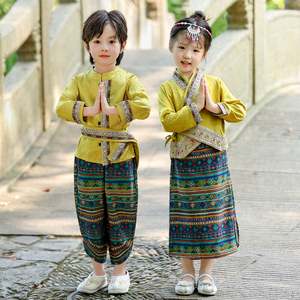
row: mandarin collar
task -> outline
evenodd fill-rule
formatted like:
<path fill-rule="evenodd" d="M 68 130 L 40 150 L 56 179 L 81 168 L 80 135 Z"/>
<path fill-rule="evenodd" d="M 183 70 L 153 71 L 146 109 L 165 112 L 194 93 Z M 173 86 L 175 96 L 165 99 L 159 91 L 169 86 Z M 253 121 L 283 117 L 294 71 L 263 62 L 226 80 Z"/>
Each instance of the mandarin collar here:
<path fill-rule="evenodd" d="M 113 79 L 113 78 L 120 69 L 117 65 L 116 68 L 112 71 L 102 74 L 98 73 L 95 71 L 94 71 L 93 67 L 91 68 L 89 72 L 92 79 L 99 81 L 109 80 Z"/>
<path fill-rule="evenodd" d="M 190 83 L 188 82 L 193 78 L 195 74 L 198 70 L 198 68 L 195 69 L 191 76 L 190 80 L 189 80 L 184 76 L 180 73 L 179 72 L 177 68 L 176 67 L 174 72 L 178 74 L 178 76 L 182 78 L 186 83 Z"/>

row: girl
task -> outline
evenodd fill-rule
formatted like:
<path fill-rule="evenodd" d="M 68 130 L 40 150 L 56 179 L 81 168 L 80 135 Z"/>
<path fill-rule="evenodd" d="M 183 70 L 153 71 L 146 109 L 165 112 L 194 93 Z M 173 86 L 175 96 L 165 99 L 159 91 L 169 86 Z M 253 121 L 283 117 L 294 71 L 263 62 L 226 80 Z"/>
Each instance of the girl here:
<path fill-rule="evenodd" d="M 167 142 L 171 140 L 170 152 L 171 162 L 170 187 L 170 226 L 169 249 L 170 255 L 175 255 L 181 257 L 183 269 L 182 277 L 175 287 L 175 293 L 182 295 L 188 295 L 193 293 L 196 285 L 200 294 L 214 295 L 217 289 L 211 276 L 212 272 L 213 259 L 221 257 L 234 253 L 238 247 L 238 227 L 236 218 L 234 200 L 230 175 L 228 168 L 226 151 L 227 145 L 224 122 L 241 122 L 245 116 L 245 106 L 238 100 L 233 97 L 220 79 L 212 76 L 202 74 L 198 67 L 200 61 L 204 59 L 211 44 L 211 30 L 202 12 L 198 11 L 188 18 L 182 19 L 173 26 L 170 35 L 169 48 L 177 67 L 172 78 L 161 85 L 159 90 L 158 101 L 159 114 L 164 130 L 173 133 L 166 138 Z M 201 265 L 197 282 L 195 278 L 195 272 L 193 260 L 201 259 Z"/>
<path fill-rule="evenodd" d="M 57 116 L 64 120 L 81 124 L 81 136 L 75 154 L 74 174 L 75 200 L 77 214 L 85 251 L 92 261 L 93 271 L 78 287 L 78 291 L 86 293 L 92 293 L 107 286 L 107 279 L 104 266 L 108 246 L 111 261 L 114 266 L 108 290 L 111 294 L 128 292 L 130 283 L 129 274 L 125 268 L 133 243 L 136 219 L 138 194 L 137 182 L 138 149 L 136 139 L 126 130 L 130 122 L 135 119 L 146 119 L 150 113 L 150 103 L 147 95 L 136 76 L 117 67 L 121 62 L 126 44 L 127 36 L 127 27 L 125 17 L 118 11 L 108 12 L 100 9 L 94 13 L 85 21 L 82 36 L 85 47 L 89 53 L 91 62 L 95 66 L 88 71 L 73 77 L 61 96 L 56 108 Z"/>

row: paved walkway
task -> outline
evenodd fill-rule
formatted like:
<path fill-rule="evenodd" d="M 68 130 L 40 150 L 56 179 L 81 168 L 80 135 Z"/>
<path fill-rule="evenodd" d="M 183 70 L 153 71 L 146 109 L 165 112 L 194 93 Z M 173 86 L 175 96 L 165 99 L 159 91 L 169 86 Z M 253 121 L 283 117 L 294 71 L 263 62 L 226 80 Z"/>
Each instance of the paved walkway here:
<path fill-rule="evenodd" d="M 78 125 L 62 123 L 38 160 L 11 188 L 10 192 L 1 192 L 0 200 L 0 299 L 170 299 L 203 299 L 195 292 L 191 297 L 179 297 L 174 292 L 174 285 L 181 272 L 179 259 L 168 257 L 168 206 L 169 162 L 168 150 L 164 148 L 164 133 L 159 122 L 156 104 L 158 85 L 172 75 L 173 61 L 167 50 L 128 52 L 122 67 L 138 75 L 150 96 L 153 107 L 151 115 L 146 121 L 134 121 L 130 129 L 139 141 L 141 156 L 139 172 L 139 210 L 135 245 L 128 267 L 132 281 L 130 292 L 122 296 L 109 296 L 106 289 L 90 296 L 74 292 L 78 283 L 91 272 L 91 264 L 82 249 L 73 201 L 73 155 L 79 136 Z M 300 239 L 300 159 L 300 128 L 299 124 L 300 102 L 300 87 L 290 88 L 267 103 L 261 104 L 250 111 L 244 123 L 229 126 L 229 136 L 231 140 L 242 129 L 242 133 L 230 143 L 228 154 L 236 198 L 237 213 L 240 227 L 241 248 L 238 253 L 223 259 L 216 260 L 213 272 L 219 290 L 214 299 L 285 299 L 299 299 L 300 288 Z M 111 266 L 108 260 L 106 273 L 111 274 Z M 148 68 L 142 69 L 138 67 L 146 63 Z"/>

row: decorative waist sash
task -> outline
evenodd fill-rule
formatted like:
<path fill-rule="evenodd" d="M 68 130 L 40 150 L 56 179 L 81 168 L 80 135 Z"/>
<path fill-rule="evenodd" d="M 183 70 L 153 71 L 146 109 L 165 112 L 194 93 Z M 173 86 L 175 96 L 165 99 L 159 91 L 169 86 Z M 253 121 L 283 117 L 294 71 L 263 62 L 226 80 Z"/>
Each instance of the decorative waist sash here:
<path fill-rule="evenodd" d="M 224 136 L 218 133 L 203 126 L 199 125 L 191 128 L 183 132 L 177 133 L 172 133 L 174 134 L 166 136 L 166 145 L 171 139 L 172 141 L 170 148 L 170 158 L 177 158 L 181 159 L 184 158 L 197 147 L 200 143 L 204 143 L 218 150 L 222 151 L 227 149 L 228 147 L 227 139 L 225 135 Z M 184 135 L 180 142 L 175 142 L 177 134 Z"/>
<path fill-rule="evenodd" d="M 138 165 L 138 151 L 136 139 L 134 137 L 131 133 L 124 131 L 116 131 L 106 130 L 94 129 L 83 127 L 81 127 L 81 134 L 89 137 L 101 139 L 102 161 L 102 165 L 108 165 L 109 162 L 117 161 L 122 155 L 125 151 L 128 146 L 128 142 L 134 142 L 137 161 Z M 109 141 L 122 141 L 118 145 L 114 152 L 111 155 L 110 152 Z"/>

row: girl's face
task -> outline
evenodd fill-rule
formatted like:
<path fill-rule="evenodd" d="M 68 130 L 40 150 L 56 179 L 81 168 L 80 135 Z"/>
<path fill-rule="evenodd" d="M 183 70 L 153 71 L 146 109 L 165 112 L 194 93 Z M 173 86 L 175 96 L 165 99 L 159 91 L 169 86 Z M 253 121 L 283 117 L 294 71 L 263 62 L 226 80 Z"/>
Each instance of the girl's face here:
<path fill-rule="evenodd" d="M 173 54 L 173 59 L 177 67 L 178 72 L 189 80 L 195 69 L 199 64 L 201 60 L 205 58 L 205 54 L 204 44 L 201 40 L 201 35 L 199 41 L 194 41 L 192 42 L 184 36 L 180 36 L 174 43 L 172 47 L 171 45 L 169 51 Z"/>
<path fill-rule="evenodd" d="M 123 52 L 126 45 L 125 41 L 122 46 L 118 39 L 115 31 L 111 24 L 107 24 L 104 28 L 102 35 L 100 37 L 96 36 L 90 41 L 88 45 L 85 42 L 85 46 L 87 50 L 92 56 L 95 62 L 95 71 L 101 73 L 101 74 L 112 71 L 115 69 L 116 64 L 116 60 L 121 52 Z"/>

